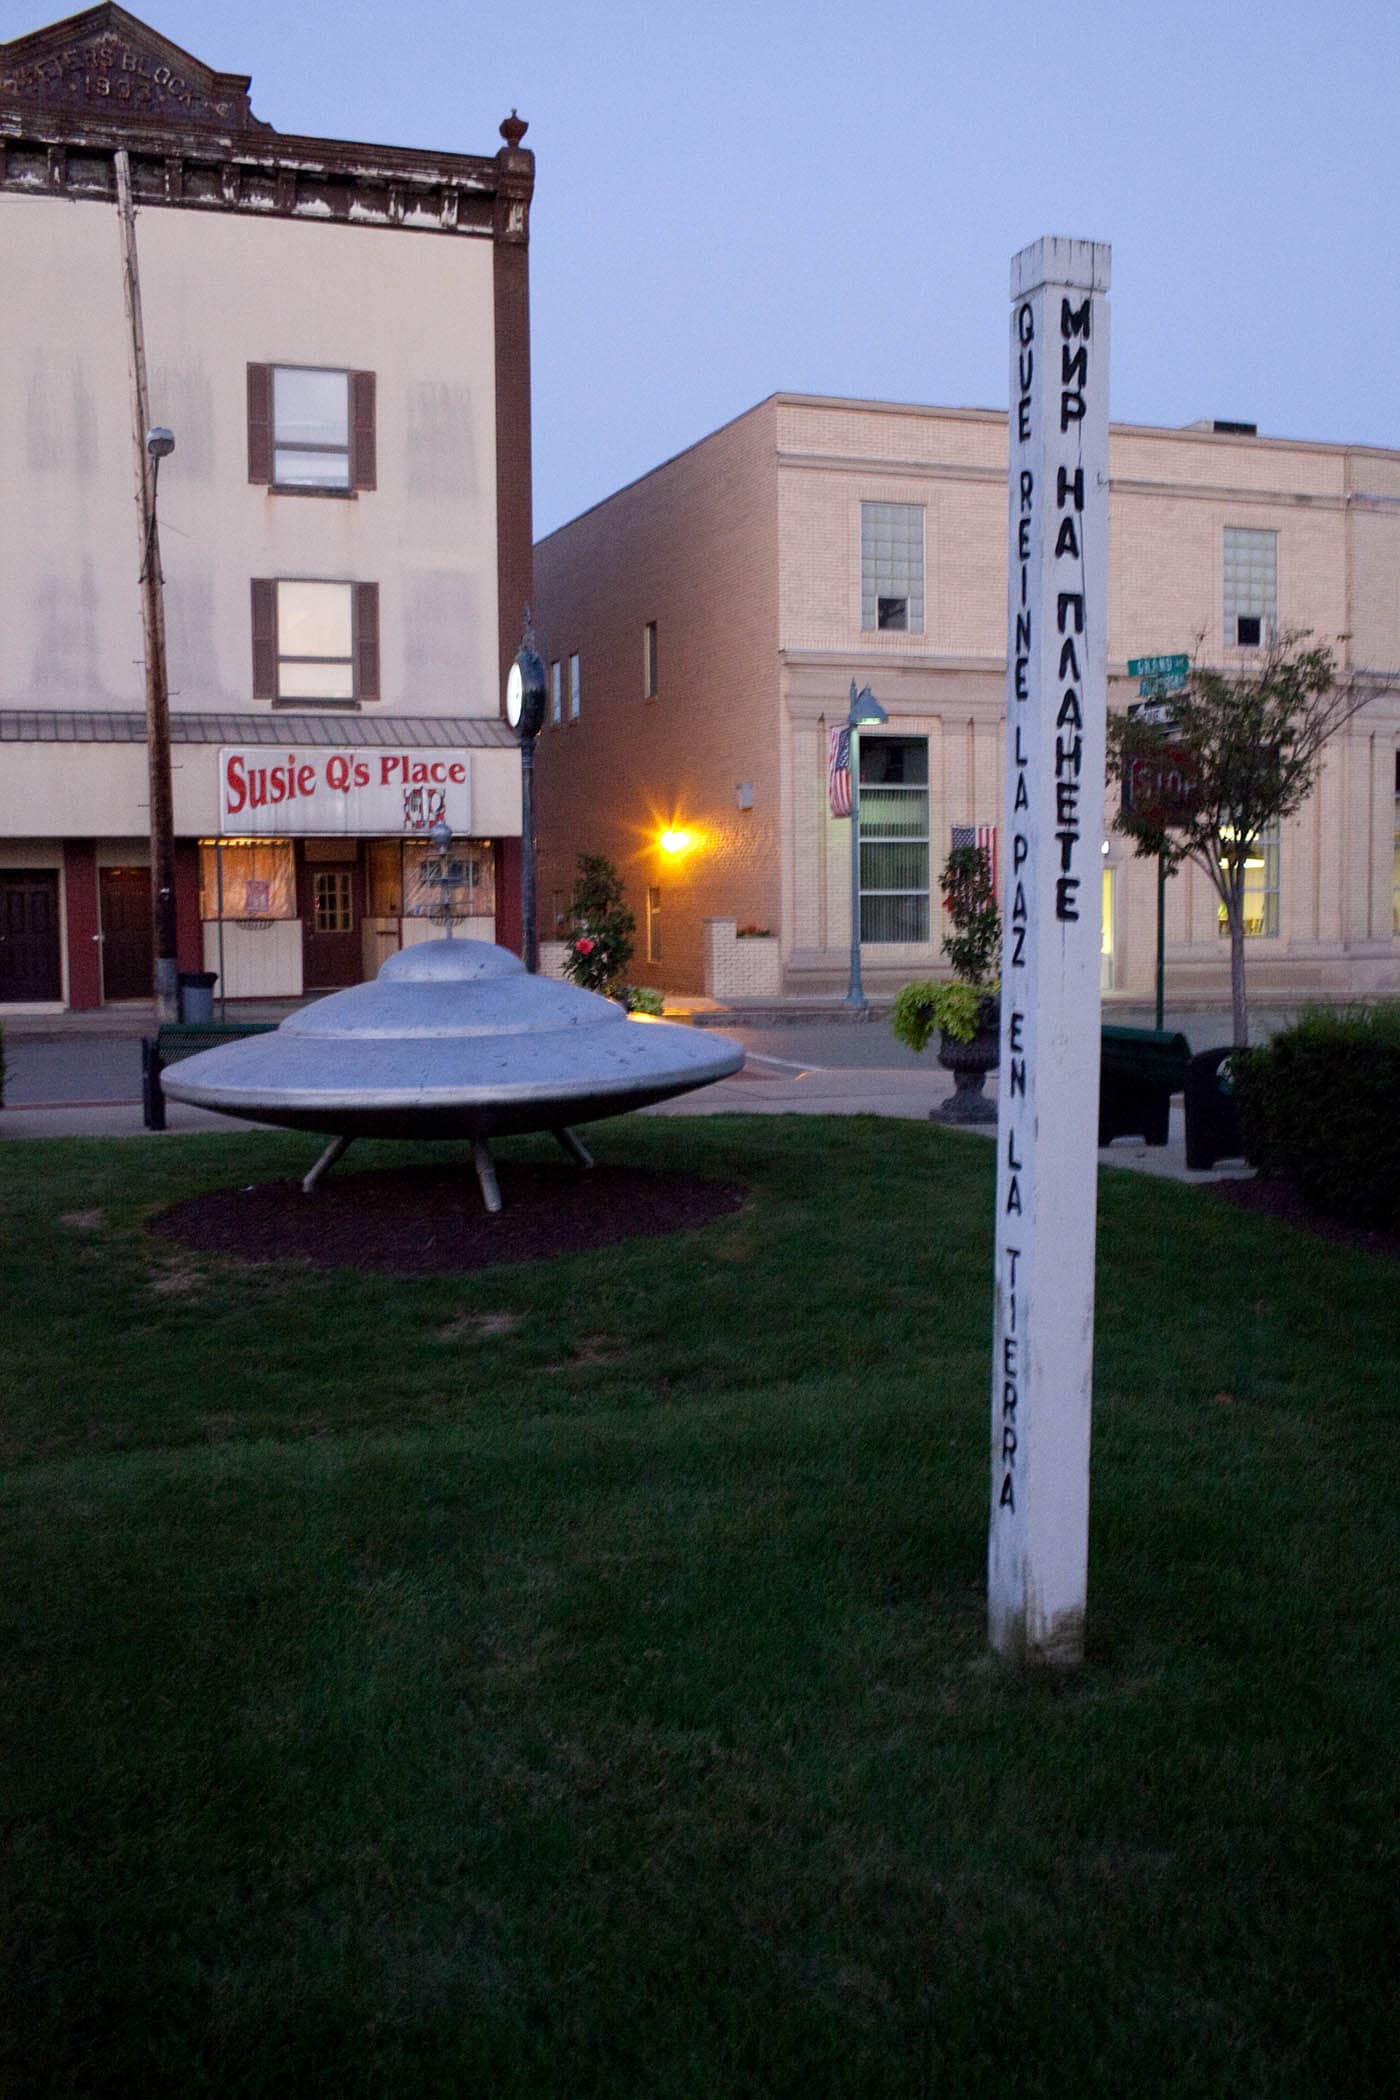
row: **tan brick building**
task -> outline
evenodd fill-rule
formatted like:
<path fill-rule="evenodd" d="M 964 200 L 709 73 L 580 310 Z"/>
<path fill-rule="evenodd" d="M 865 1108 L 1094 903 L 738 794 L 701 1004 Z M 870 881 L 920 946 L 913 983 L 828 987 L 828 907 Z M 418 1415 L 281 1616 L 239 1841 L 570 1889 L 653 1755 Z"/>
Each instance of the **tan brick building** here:
<path fill-rule="evenodd" d="M 620 866 L 640 928 L 634 977 L 678 991 L 830 993 L 846 986 L 851 925 L 849 823 L 828 813 L 828 732 L 846 719 L 850 681 L 871 684 L 890 721 L 862 738 L 862 958 L 866 989 L 879 993 L 938 966 L 941 932 L 936 880 L 954 826 L 1000 824 L 1006 621 L 1006 420 L 1002 413 L 775 395 L 541 541 L 536 548 L 537 627 L 551 671 L 552 708 L 539 755 L 542 930 L 567 902 L 577 852 L 604 852 Z M 1385 673 L 1400 665 L 1400 452 L 1257 437 L 1247 426 L 1208 424 L 1179 431 L 1117 425 L 1110 436 L 1110 704 L 1137 698 L 1129 657 L 1187 652 L 1227 667 L 1271 629 L 1305 628 L 1332 642 L 1348 668 Z M 1400 692 L 1376 698 L 1329 752 L 1319 790 L 1251 870 L 1250 988 L 1257 997 L 1363 996 L 1400 990 Z M 1150 997 L 1155 964 L 1155 873 L 1104 823 L 1104 986 L 1110 994 Z M 1189 870 L 1168 886 L 1166 953 L 1171 998 L 1228 998 L 1228 953 L 1209 883 Z M 745 926 L 767 929 L 768 940 L 734 937 Z"/>

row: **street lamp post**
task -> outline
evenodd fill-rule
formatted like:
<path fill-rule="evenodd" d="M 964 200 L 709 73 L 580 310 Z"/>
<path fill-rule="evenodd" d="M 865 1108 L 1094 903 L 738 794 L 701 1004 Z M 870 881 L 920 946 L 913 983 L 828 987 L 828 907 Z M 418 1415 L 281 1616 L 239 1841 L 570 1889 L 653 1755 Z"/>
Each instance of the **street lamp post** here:
<path fill-rule="evenodd" d="M 160 461 L 174 450 L 175 438 L 167 428 L 151 427 L 145 435 L 145 514 L 144 555 L 141 575 L 145 653 L 152 905 L 153 976 L 157 1021 L 176 1021 L 179 1011 L 178 942 L 168 683 L 162 573 L 158 538 L 157 493 Z"/>
<path fill-rule="evenodd" d="M 888 716 L 867 685 L 858 690 L 852 678 L 847 726 L 849 739 L 851 854 L 851 943 L 849 985 L 844 1005 L 854 1010 L 865 1010 L 869 1006 L 861 983 L 860 841 L 859 836 L 859 731 L 862 726 L 875 726 L 887 722 Z"/>
<path fill-rule="evenodd" d="M 547 693 L 545 666 L 534 645 L 534 635 L 527 606 L 522 640 L 508 675 L 506 691 L 506 715 L 519 740 L 522 771 L 522 851 L 521 874 L 522 908 L 522 958 L 528 973 L 538 972 L 538 945 L 534 795 L 534 764 L 536 740 L 544 724 Z"/>

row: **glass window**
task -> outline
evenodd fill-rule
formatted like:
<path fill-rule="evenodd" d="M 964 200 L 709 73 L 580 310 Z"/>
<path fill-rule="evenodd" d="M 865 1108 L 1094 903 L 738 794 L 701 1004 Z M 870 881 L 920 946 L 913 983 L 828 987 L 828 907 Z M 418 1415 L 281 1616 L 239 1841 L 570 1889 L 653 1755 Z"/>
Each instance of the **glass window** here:
<path fill-rule="evenodd" d="M 550 667 L 550 718 L 552 725 L 557 726 L 562 722 L 562 687 L 561 664 L 556 660 Z"/>
<path fill-rule="evenodd" d="M 569 717 L 571 721 L 578 719 L 580 714 L 580 661 L 578 653 L 569 656 Z"/>
<path fill-rule="evenodd" d="M 648 622 L 644 629 L 644 658 L 643 662 L 644 684 L 643 689 L 644 697 L 655 697 L 658 692 L 658 645 L 657 622 Z"/>
<path fill-rule="evenodd" d="M 223 842 L 200 840 L 200 915 L 203 920 L 262 920 L 291 919 L 297 917 L 293 849 L 291 841 L 228 840 Z"/>
<path fill-rule="evenodd" d="M 1223 548 L 1224 638 L 1227 647 L 1266 647 L 1277 630 L 1277 535 L 1276 531 L 1225 527 Z"/>
<path fill-rule="evenodd" d="M 862 629 L 873 630 L 924 632 L 924 506 L 869 502 L 861 504 L 861 557 Z"/>
<path fill-rule="evenodd" d="M 349 372 L 277 366 L 272 373 L 273 483 L 285 487 L 320 487 L 348 489 L 351 484 L 350 461 Z"/>
<path fill-rule="evenodd" d="M 313 878 L 313 902 L 314 930 L 318 933 L 345 933 L 354 931 L 352 876 L 348 870 L 317 870 Z"/>
<path fill-rule="evenodd" d="M 647 960 L 654 963 L 662 961 L 661 936 L 661 892 L 658 886 L 647 890 L 646 911 Z"/>
<path fill-rule="evenodd" d="M 352 585 L 345 583 L 282 581 L 277 582 L 278 699 L 354 699 Z"/>
<path fill-rule="evenodd" d="M 458 916 L 495 918 L 494 853 L 491 841 L 454 838 L 449 849 L 448 862 L 454 886 L 451 896 L 452 910 Z M 405 841 L 403 851 L 404 915 L 427 918 L 443 908 L 443 890 L 432 878 L 441 873 L 441 860 L 435 848 L 426 841 Z"/>
<path fill-rule="evenodd" d="M 861 943 L 926 943 L 930 938 L 928 739 L 862 735 L 859 744 L 860 793 L 859 798 Z"/>
<path fill-rule="evenodd" d="M 1277 819 L 1259 835 L 1245 863 L 1244 926 L 1246 937 L 1277 937 L 1279 928 L 1280 828 Z M 1223 903 L 1218 908 L 1219 932 L 1228 937 L 1228 924 Z"/>

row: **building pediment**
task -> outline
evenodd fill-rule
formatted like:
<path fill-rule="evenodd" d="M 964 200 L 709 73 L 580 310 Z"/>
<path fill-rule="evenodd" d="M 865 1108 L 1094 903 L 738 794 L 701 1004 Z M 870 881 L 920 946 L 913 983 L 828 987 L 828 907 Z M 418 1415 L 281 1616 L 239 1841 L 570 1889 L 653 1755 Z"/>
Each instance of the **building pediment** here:
<path fill-rule="evenodd" d="M 0 45 L 0 103 L 140 126 L 154 120 L 230 133 L 271 130 L 252 114 L 249 104 L 250 77 L 214 71 L 121 7 L 108 0 L 79 14 Z"/>

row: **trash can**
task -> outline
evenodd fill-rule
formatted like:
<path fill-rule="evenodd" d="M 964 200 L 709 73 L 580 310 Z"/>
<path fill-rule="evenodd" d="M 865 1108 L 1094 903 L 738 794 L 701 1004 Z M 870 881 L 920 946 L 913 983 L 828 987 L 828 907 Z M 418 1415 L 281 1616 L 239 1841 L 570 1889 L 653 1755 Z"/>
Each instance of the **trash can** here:
<path fill-rule="evenodd" d="M 1228 1065 L 1234 1046 L 1222 1046 L 1193 1056 L 1188 1065 L 1184 1091 L 1187 1169 L 1206 1172 L 1220 1160 L 1244 1157 L 1239 1115 Z"/>
<path fill-rule="evenodd" d="M 179 972 L 178 977 L 178 1000 L 180 1020 L 188 1024 L 213 1022 L 213 990 L 217 980 L 217 972 Z"/>

